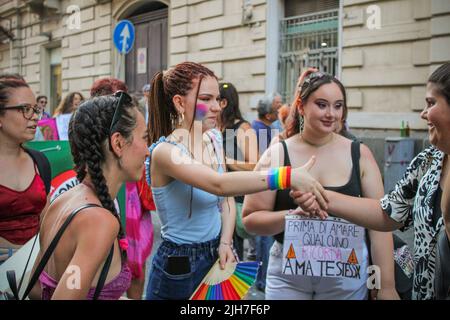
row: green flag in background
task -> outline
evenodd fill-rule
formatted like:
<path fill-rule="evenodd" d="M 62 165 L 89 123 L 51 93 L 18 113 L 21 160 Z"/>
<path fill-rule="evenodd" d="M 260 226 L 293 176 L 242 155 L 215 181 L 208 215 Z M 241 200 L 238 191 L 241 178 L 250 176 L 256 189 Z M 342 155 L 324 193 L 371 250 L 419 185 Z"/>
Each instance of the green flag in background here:
<path fill-rule="evenodd" d="M 70 149 L 69 141 L 33 141 L 27 143 L 26 147 L 43 152 L 50 162 L 52 175 L 51 201 L 57 196 L 78 184 L 75 173 L 73 170 L 74 165 Z M 125 186 L 123 185 L 118 193 L 117 200 L 118 201 L 123 225 L 125 228 Z"/>

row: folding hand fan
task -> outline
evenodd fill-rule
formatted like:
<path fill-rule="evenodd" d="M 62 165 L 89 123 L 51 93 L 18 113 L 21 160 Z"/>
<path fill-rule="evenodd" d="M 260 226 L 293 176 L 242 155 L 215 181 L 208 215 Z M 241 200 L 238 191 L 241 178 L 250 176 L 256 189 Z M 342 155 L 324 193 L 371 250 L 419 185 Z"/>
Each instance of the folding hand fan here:
<path fill-rule="evenodd" d="M 190 300 L 239 300 L 243 298 L 255 281 L 260 262 L 249 262 L 227 263 L 224 270 L 220 269 L 219 261 L 217 261 L 191 296 Z"/>

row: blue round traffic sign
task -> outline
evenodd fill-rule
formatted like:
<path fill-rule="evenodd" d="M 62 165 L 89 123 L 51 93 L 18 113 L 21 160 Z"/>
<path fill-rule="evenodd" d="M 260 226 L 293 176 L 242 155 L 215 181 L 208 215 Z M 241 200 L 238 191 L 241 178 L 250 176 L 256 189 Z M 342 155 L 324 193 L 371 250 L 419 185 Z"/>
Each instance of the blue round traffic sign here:
<path fill-rule="evenodd" d="M 115 46 L 121 54 L 125 54 L 129 53 L 132 48 L 134 42 L 135 34 L 135 30 L 133 25 L 130 21 L 126 20 L 121 20 L 114 29 L 113 35 L 113 39 Z"/>

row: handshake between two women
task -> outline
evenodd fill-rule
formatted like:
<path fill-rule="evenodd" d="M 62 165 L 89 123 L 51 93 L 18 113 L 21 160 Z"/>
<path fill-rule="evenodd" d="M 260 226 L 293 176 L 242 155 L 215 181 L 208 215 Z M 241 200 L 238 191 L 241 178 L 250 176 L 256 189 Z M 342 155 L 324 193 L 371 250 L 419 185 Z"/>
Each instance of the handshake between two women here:
<path fill-rule="evenodd" d="M 292 181 L 291 190 L 289 194 L 298 206 L 296 209 L 290 210 L 289 214 L 296 214 L 308 217 L 318 217 L 322 219 L 328 218 L 328 201 L 327 192 L 323 187 L 308 171 L 313 167 L 316 160 L 315 156 L 312 156 L 308 162 L 303 166 L 292 170 Z"/>

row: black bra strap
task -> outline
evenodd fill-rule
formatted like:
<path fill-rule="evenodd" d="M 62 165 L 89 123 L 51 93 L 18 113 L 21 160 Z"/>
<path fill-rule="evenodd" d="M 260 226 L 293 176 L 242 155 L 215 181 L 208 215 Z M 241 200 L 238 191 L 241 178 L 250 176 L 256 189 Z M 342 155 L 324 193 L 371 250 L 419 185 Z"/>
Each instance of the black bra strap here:
<path fill-rule="evenodd" d="M 94 204 L 86 204 L 76 209 L 68 216 L 66 220 L 60 228 L 54 238 L 45 252 L 40 262 L 31 278 L 29 283 L 26 289 L 22 300 L 24 300 L 28 295 L 37 281 L 39 277 L 46 265 L 50 257 L 54 251 L 59 241 L 66 229 L 77 213 L 81 212 L 80 211 L 90 207 L 101 207 L 100 205 Z"/>
<path fill-rule="evenodd" d="M 111 264 L 114 251 L 114 244 L 113 244 L 110 250 L 109 254 L 105 263 L 103 267 L 97 283 L 96 289 L 93 298 L 93 300 L 97 300 L 103 287 L 106 280 L 109 269 Z"/>
<path fill-rule="evenodd" d="M 285 140 L 282 140 L 280 141 L 283 147 L 284 153 L 284 166 L 291 166 L 291 164 L 288 151 L 287 146 Z"/>
<path fill-rule="evenodd" d="M 353 170 L 352 175 L 354 174 L 357 182 L 358 189 L 362 190 L 362 186 L 360 168 L 360 142 L 358 141 L 353 141 L 351 145 L 351 154 L 353 166 Z"/>

